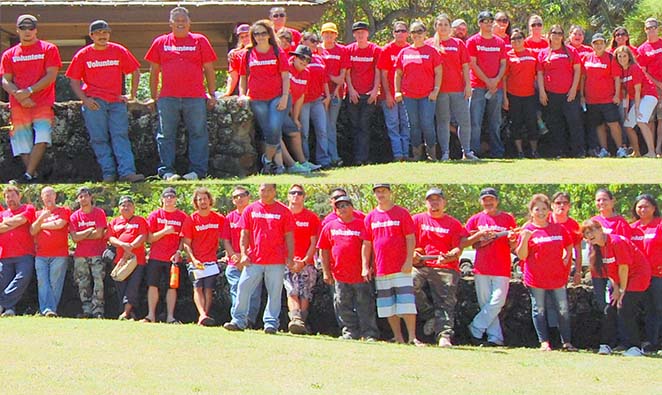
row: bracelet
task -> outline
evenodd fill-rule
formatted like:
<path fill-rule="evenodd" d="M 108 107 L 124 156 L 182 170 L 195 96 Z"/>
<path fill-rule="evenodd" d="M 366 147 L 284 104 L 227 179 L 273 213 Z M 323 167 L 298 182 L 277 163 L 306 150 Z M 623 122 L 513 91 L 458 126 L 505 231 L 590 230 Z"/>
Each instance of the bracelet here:
<path fill-rule="evenodd" d="M 26 90 L 31 94 L 35 93 L 34 92 L 31 86 L 29 86 Z"/>

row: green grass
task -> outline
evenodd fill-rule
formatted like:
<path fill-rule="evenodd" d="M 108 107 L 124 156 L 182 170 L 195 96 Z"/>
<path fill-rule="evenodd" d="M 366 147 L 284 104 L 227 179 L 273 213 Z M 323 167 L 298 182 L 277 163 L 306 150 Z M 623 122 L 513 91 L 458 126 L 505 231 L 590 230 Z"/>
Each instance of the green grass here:
<path fill-rule="evenodd" d="M 289 175 L 273 176 L 252 176 L 239 180 L 245 183 L 257 183 L 271 181 L 282 183 L 302 182 L 307 183 L 371 183 L 379 181 L 395 183 L 433 183 L 456 184 L 507 183 L 522 184 L 561 183 L 662 183 L 662 159 L 636 158 L 623 159 L 609 158 L 604 159 L 586 158 L 587 159 L 533 160 L 485 160 L 475 163 L 459 161 L 436 163 L 417 162 L 413 163 L 391 163 L 358 167 L 349 167 L 314 173 L 304 176 Z M 237 182 L 237 180 L 221 180 L 221 182 Z"/>
<path fill-rule="evenodd" d="M 219 328 L 206 328 L 189 325 L 180 326 L 99 320 L 50 319 L 35 317 L 17 317 L 0 320 L 0 375 L 5 393 L 54 394 L 67 393 L 292 393 L 320 394 L 375 393 L 578 393 L 620 393 L 635 394 L 658 393 L 662 384 L 661 359 L 652 357 L 631 359 L 617 356 L 604 357 L 587 351 L 574 354 L 558 352 L 543 353 L 532 349 L 484 349 L 462 346 L 448 351 L 433 347 L 421 348 L 383 343 L 350 342 L 319 336 L 299 337 L 283 334 L 272 336 L 255 331 L 231 333 Z"/>

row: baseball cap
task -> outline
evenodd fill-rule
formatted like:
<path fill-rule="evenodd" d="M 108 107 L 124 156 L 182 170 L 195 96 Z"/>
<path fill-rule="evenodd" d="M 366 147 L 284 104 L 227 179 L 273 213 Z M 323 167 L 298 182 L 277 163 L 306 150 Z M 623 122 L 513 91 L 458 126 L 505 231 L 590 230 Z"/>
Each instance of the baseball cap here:
<path fill-rule="evenodd" d="M 78 197 L 82 194 L 87 194 L 91 196 L 92 194 L 91 190 L 87 187 L 83 187 L 85 186 L 77 188 L 76 197 Z"/>
<path fill-rule="evenodd" d="M 247 33 L 250 31 L 250 26 L 247 24 L 241 24 L 236 27 L 235 34 L 240 35 L 238 34 Z"/>
<path fill-rule="evenodd" d="M 484 197 L 489 196 L 493 197 L 497 199 L 499 198 L 498 193 L 495 188 L 489 187 L 487 188 L 485 188 L 480 191 L 479 198 L 481 199 Z"/>
<path fill-rule="evenodd" d="M 493 21 L 494 17 L 493 14 L 489 11 L 481 11 L 478 15 L 477 19 L 479 23 L 480 22 L 487 19 L 492 19 Z"/>
<path fill-rule="evenodd" d="M 651 18 L 646 19 L 645 24 L 646 28 L 647 27 L 650 25 L 658 26 L 658 22 L 656 18 L 651 17 Z"/>
<path fill-rule="evenodd" d="M 174 187 L 166 187 L 162 192 L 161 197 L 165 197 L 167 195 L 173 195 L 177 196 L 176 191 Z"/>
<path fill-rule="evenodd" d="M 102 30 L 111 31 L 111 29 L 108 23 L 104 20 L 94 20 L 89 26 L 89 32 L 90 34 L 96 31 Z"/>
<path fill-rule="evenodd" d="M 324 23 L 321 28 L 321 33 L 328 32 L 338 33 L 337 25 L 335 23 L 329 22 L 328 23 Z"/>
<path fill-rule="evenodd" d="M 291 51 L 290 50 L 289 55 L 300 56 L 304 56 L 310 58 L 312 58 L 312 53 L 311 49 L 307 46 L 302 44 L 299 45 L 298 45 L 295 51 Z"/>
<path fill-rule="evenodd" d="M 385 183 L 381 183 L 383 184 L 373 184 L 372 190 L 374 191 L 379 188 L 386 188 L 390 190 L 391 188 L 391 184 Z"/>
<path fill-rule="evenodd" d="M 16 25 L 17 27 L 26 26 L 36 27 L 37 25 L 37 19 L 35 16 L 28 14 L 22 14 L 24 15 L 20 15 L 17 19 Z"/>
<path fill-rule="evenodd" d="M 437 195 L 443 198 L 445 197 L 445 196 L 442 190 L 438 188 L 430 188 L 426 193 L 425 198 L 427 199 L 432 196 Z"/>
<path fill-rule="evenodd" d="M 134 204 L 134 201 L 131 196 L 125 195 L 124 195 L 119 198 L 118 205 L 121 205 L 127 202 Z"/>
<path fill-rule="evenodd" d="M 359 30 L 369 30 L 369 24 L 363 21 L 358 21 L 360 22 L 355 22 L 352 26 L 352 32 Z"/>
<path fill-rule="evenodd" d="M 456 19 L 452 22 L 451 26 L 452 28 L 456 28 L 461 25 L 463 24 L 466 26 L 467 24 L 465 20 L 461 19 Z"/>
<path fill-rule="evenodd" d="M 601 40 L 606 42 L 606 40 L 603 34 L 601 33 L 596 33 L 592 36 L 591 43 L 593 43 L 597 41 Z"/>
<path fill-rule="evenodd" d="M 346 202 L 353 206 L 353 204 L 351 200 L 348 196 L 341 196 L 334 201 L 334 206 L 336 206 L 341 202 Z"/>

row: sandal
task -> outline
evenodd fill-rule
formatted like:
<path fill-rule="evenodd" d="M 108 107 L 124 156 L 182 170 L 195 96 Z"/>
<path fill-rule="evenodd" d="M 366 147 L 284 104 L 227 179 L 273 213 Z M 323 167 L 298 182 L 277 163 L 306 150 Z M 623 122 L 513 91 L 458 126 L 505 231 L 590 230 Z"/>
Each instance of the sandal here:
<path fill-rule="evenodd" d="M 165 323 L 169 324 L 173 324 L 177 325 L 182 324 L 182 322 L 176 319 L 172 319 L 174 320 L 170 320 Z"/>
<path fill-rule="evenodd" d="M 146 317 L 139 321 L 142 323 L 152 323 L 155 322 L 150 319 L 150 318 Z"/>
<path fill-rule="evenodd" d="M 562 349 L 563 351 L 572 352 L 577 352 L 579 351 L 575 346 L 570 343 L 565 343 L 564 345 L 563 343 Z"/>
<path fill-rule="evenodd" d="M 541 351 L 545 352 L 552 351 L 551 347 L 550 347 L 549 343 L 545 342 L 543 343 L 542 343 L 539 349 Z"/>

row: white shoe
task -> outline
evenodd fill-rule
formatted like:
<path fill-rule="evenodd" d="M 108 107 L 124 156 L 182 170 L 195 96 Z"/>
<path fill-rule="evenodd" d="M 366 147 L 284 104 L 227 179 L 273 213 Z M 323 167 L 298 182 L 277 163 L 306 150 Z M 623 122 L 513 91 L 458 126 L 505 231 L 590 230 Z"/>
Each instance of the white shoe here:
<path fill-rule="evenodd" d="M 183 179 L 189 181 L 198 180 L 199 178 L 196 172 L 190 172 L 182 176 Z"/>
<path fill-rule="evenodd" d="M 598 154 L 598 157 L 601 158 L 609 157 L 610 155 L 608 151 L 604 148 L 601 148 Z"/>
<path fill-rule="evenodd" d="M 438 346 L 442 348 L 450 348 L 453 346 L 449 338 L 445 337 L 446 336 L 441 336 L 438 343 Z"/>
<path fill-rule="evenodd" d="M 624 158 L 628 156 L 627 150 L 623 147 L 619 147 L 621 148 L 618 148 L 616 155 L 619 158 Z"/>
<path fill-rule="evenodd" d="M 0 315 L 3 317 L 12 317 L 16 315 L 15 311 L 12 309 L 7 309 Z"/>
<path fill-rule="evenodd" d="M 610 346 L 605 344 L 601 344 L 599 348 L 598 354 L 601 355 L 610 355 L 612 352 L 612 350 Z"/>
<path fill-rule="evenodd" d="M 170 173 L 164 173 L 162 177 L 163 180 L 168 181 L 174 181 L 182 179 L 180 178 L 182 177 L 177 174 L 168 172 Z"/>
<path fill-rule="evenodd" d="M 481 159 L 475 155 L 473 151 L 467 151 L 469 152 L 465 152 L 462 159 L 476 161 Z"/>
<path fill-rule="evenodd" d="M 423 327 L 423 331 L 425 335 L 431 335 L 435 332 L 434 331 L 435 318 L 429 318 L 425 323 Z"/>
<path fill-rule="evenodd" d="M 632 347 L 631 347 L 622 354 L 623 356 L 630 357 L 639 357 L 644 355 L 643 351 L 638 347 L 634 346 Z"/>

